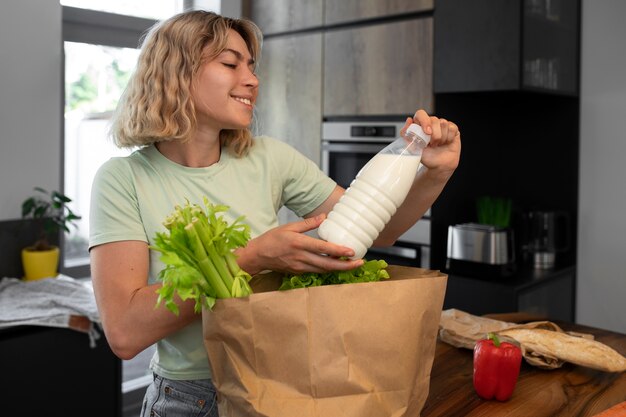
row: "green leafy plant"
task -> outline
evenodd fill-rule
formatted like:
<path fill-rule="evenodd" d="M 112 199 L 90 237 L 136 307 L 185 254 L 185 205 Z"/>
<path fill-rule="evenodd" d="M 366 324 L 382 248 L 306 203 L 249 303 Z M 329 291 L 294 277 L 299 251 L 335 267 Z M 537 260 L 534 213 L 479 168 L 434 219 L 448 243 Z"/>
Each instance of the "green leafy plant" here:
<path fill-rule="evenodd" d="M 374 282 L 390 278 L 386 269 L 388 265 L 384 260 L 369 260 L 359 267 L 352 270 L 344 271 L 333 271 L 325 273 L 313 273 L 313 272 L 298 274 L 286 274 L 283 278 L 283 282 L 278 290 L 285 290 L 312 287 L 326 285 L 332 285 L 352 283 Z"/>
<path fill-rule="evenodd" d="M 248 283 L 252 277 L 239 267 L 233 250 L 246 245 L 250 238 L 250 227 L 243 222 L 243 215 L 229 224 L 221 214 L 229 210 L 228 206 L 213 204 L 204 196 L 204 207 L 187 202 L 184 206 L 177 205 L 174 210 L 163 223 L 168 231 L 156 233 L 155 244 L 149 247 L 161 253 L 160 260 L 167 266 L 158 274 L 164 285 L 157 290 L 158 295 L 157 306 L 164 302 L 166 308 L 178 315 L 179 309 L 175 299 L 176 293 L 182 300 L 195 299 L 195 311 L 200 312 L 204 306 L 211 310 L 217 298 L 245 297 L 253 292 Z"/>
<path fill-rule="evenodd" d="M 50 192 L 40 187 L 33 188 L 38 194 L 27 198 L 22 204 L 22 218 L 27 219 L 31 218 L 37 222 L 39 229 L 39 233 L 38 238 L 29 249 L 36 251 L 44 251 L 52 248 L 49 238 L 51 234 L 56 233 L 61 230 L 69 232 L 69 225 L 76 226 L 75 222 L 82 218 L 69 208 L 67 204 L 73 200 L 57 191 Z"/>
<path fill-rule="evenodd" d="M 478 222 L 481 224 L 490 225 L 498 227 L 506 228 L 510 226 L 512 207 L 512 199 L 506 198 L 483 196 L 478 198 L 476 201 L 477 212 L 478 216 Z"/>

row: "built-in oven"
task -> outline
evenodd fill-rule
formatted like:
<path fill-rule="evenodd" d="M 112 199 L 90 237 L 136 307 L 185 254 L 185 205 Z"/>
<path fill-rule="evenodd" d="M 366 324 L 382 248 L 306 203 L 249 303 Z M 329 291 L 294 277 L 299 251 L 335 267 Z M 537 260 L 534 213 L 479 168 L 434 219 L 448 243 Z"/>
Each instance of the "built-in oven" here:
<path fill-rule="evenodd" d="M 381 121 L 325 121 L 322 128 L 321 159 L 321 166 L 324 172 L 344 188 L 348 187 L 359 171 L 373 156 L 399 136 L 403 122 Z M 371 248 L 365 256 L 369 259 L 385 259 L 389 264 L 403 265 L 426 268 L 430 267 L 430 209 L 426 214 L 410 229 L 400 237 L 394 246 L 382 248 Z"/>

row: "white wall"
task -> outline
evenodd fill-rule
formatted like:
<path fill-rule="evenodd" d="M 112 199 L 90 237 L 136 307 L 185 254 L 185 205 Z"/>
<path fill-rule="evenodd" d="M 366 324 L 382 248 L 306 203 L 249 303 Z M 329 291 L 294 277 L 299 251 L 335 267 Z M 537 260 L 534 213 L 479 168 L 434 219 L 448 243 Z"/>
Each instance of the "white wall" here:
<path fill-rule="evenodd" d="M 0 17 L 0 220 L 17 219 L 21 217 L 20 205 L 23 200 L 32 194 L 32 187 L 39 186 L 50 190 L 61 188 L 61 101 L 62 58 L 61 7 L 58 0 L 3 1 Z"/>
<path fill-rule="evenodd" d="M 626 164 L 623 160 L 626 156 L 626 28 L 623 21 L 626 14 L 626 3 L 622 0 L 582 0 L 582 42 L 580 138 L 581 142 L 580 186 L 577 283 L 577 322 L 626 333 Z"/>

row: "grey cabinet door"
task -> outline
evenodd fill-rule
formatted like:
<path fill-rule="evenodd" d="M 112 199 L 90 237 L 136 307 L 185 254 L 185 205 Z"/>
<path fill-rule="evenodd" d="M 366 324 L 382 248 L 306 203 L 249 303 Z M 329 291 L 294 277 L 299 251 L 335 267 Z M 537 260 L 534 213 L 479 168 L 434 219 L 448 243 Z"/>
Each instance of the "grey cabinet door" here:
<path fill-rule="evenodd" d="M 257 69 L 257 73 L 260 83 L 256 109 L 255 132 L 259 134 L 265 134 L 287 142 L 318 164 L 320 159 L 321 123 L 322 35 L 318 33 L 285 37 L 270 38 L 264 42 L 262 55 Z"/>
<path fill-rule="evenodd" d="M 511 0 L 438 0 L 434 15 L 436 22 L 434 40 L 436 53 L 434 65 L 436 74 L 434 89 L 436 93 L 476 92 L 483 91 L 517 91 L 521 90 L 570 95 L 578 95 L 579 62 L 579 2 L 575 0 L 556 2 Z"/>
<path fill-rule="evenodd" d="M 321 26 L 323 23 L 323 0 L 251 0 L 248 7 L 249 9 L 248 13 L 251 18 L 260 28 L 264 34 L 270 34 Z"/>
<path fill-rule="evenodd" d="M 416 109 L 422 108 L 432 113 L 433 101 L 433 17 L 427 17 L 411 20 L 330 31 L 325 33 L 323 115 L 328 116 L 380 115 L 412 115 Z"/>
<path fill-rule="evenodd" d="M 434 82 L 435 93 L 478 91 L 507 91 L 519 89 L 521 67 L 519 49 L 521 42 L 521 8 L 517 0 L 478 0 L 474 1 L 456 0 L 439 0 L 435 11 L 436 27 L 434 37 L 436 51 L 434 64 L 436 76 Z"/>
<path fill-rule="evenodd" d="M 324 24 L 331 24 L 387 16 L 396 15 L 411 12 L 416 12 L 429 10 L 433 9 L 434 0 L 326 0 L 325 4 L 324 19 Z"/>

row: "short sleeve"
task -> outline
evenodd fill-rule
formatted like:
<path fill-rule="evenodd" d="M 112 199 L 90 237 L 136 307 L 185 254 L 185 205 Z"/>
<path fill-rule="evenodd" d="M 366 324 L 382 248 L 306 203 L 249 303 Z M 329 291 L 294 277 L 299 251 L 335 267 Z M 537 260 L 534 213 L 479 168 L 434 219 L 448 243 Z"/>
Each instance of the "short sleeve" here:
<path fill-rule="evenodd" d="M 310 159 L 291 146 L 275 139 L 271 139 L 271 144 L 274 148 L 271 153 L 274 167 L 278 170 L 283 182 L 283 193 L 282 200 L 283 204 L 300 216 L 304 216 L 317 208 L 329 197 L 337 184 L 330 178 Z"/>
<path fill-rule="evenodd" d="M 137 197 L 133 181 L 132 169 L 124 158 L 112 158 L 101 166 L 95 176 L 91 193 L 89 228 L 89 248 L 106 243 L 125 240 L 138 240 L 148 242 L 145 229 L 142 223 Z"/>

